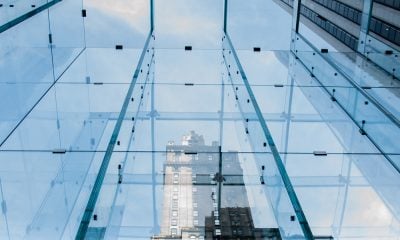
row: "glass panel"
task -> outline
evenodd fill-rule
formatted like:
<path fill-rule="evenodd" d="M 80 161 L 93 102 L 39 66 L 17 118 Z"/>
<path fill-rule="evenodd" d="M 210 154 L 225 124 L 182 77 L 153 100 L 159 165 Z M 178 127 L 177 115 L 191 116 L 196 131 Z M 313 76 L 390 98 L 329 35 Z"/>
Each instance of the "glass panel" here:
<path fill-rule="evenodd" d="M 279 1 L 269 0 L 247 0 L 245 5 L 241 0 L 230 0 L 228 3 L 228 13 L 227 28 L 235 47 L 239 50 L 244 49 L 249 50 L 253 50 L 254 47 L 258 47 L 262 50 L 289 50 L 290 46 L 291 25 L 292 21 L 290 16 L 291 12 L 288 8 L 282 6 L 284 4 Z"/>
<path fill-rule="evenodd" d="M 1 32 L 5 31 L 19 23 L 28 19 L 32 16 L 60 2 L 60 0 L 28 0 L 30 1 L 24 0 L 6 0 L 1 2 L 0 11 L 0 26 Z"/>
<path fill-rule="evenodd" d="M 168 85 L 182 85 L 186 84 L 202 85 L 220 84 L 222 78 L 220 69 L 215 65 L 221 60 L 220 51 L 216 50 L 208 50 L 206 51 L 193 49 L 192 51 L 186 51 L 182 49 L 157 49 L 155 56 L 155 61 L 157 65 L 155 76 L 156 83 Z M 186 65 L 189 63 L 194 64 L 196 68 L 189 68 L 181 67 Z M 206 88 L 211 89 L 211 87 L 200 87 L 206 90 Z M 190 90 L 190 86 L 186 89 Z"/>
<path fill-rule="evenodd" d="M 375 37 L 368 35 L 366 42 L 367 42 L 365 51 L 366 57 L 388 72 L 390 74 L 394 76 L 398 79 L 400 77 L 399 65 L 400 60 L 399 55 L 399 51 L 398 46 L 394 48 L 388 45 L 383 42 L 376 39 Z"/>
<path fill-rule="evenodd" d="M 305 38 L 312 43 L 318 49 L 327 49 L 331 52 L 352 52 L 357 50 L 360 31 L 361 12 L 353 6 L 350 6 L 347 1 L 345 2 L 333 0 L 328 1 L 312 0 L 302 0 L 300 9 L 299 32 Z M 357 4 L 362 2 L 357 0 Z M 285 0 L 285 2 L 291 2 L 286 0 Z"/>
<path fill-rule="evenodd" d="M 314 234 L 318 236 L 331 236 L 335 238 L 350 238 L 354 237 L 371 238 L 391 238 L 395 237 L 399 228 L 399 223 L 396 215 L 400 204 L 390 192 L 398 194 L 398 175 L 383 156 L 377 155 L 359 155 L 355 154 L 345 155 L 332 155 L 322 156 L 290 154 L 285 156 L 286 166 L 300 200 L 303 204 L 303 208 L 308 218 Z M 321 206 L 318 210 L 315 206 Z"/>
<path fill-rule="evenodd" d="M 50 31 L 52 35 L 52 42 L 51 44 L 53 57 L 54 71 L 55 78 L 58 79 L 64 71 L 81 53 L 85 46 L 85 37 L 84 22 L 81 11 L 82 11 L 82 0 L 78 1 L 70 0 L 63 0 L 61 3 L 54 6 L 49 9 L 49 13 Z M 65 24 L 65 19 L 68 18 L 68 25 Z"/>
<path fill-rule="evenodd" d="M 10 137 L 7 142 L 3 145 L 3 149 L 14 150 L 24 149 L 52 151 L 58 149 L 90 151 L 96 150 L 105 150 L 108 145 L 102 144 L 98 145 L 102 137 L 110 136 L 113 126 L 118 115 L 115 113 L 120 111 L 122 100 L 127 89 L 122 85 L 115 84 L 113 85 L 60 84 L 53 88 L 48 93 Z M 71 90 L 74 93 L 73 101 L 70 97 Z M 120 95 L 113 95 L 116 91 Z"/>
<path fill-rule="evenodd" d="M 2 145 L 4 140 L 42 96 L 49 88 L 54 81 L 52 70 L 52 58 L 51 51 L 48 47 L 48 18 L 46 12 L 41 12 L 34 17 L 15 26 L 1 33 L 0 42 L 0 96 L 2 96 L 2 100 L 0 104 L 0 145 Z M 8 6 L 0 7 L 0 11 L 8 11 Z M 18 4 L 28 4 L 21 1 Z"/>
<path fill-rule="evenodd" d="M 0 2 L 0 186 L 0 239 L 285 239 L 398 239 L 400 232 L 400 164 L 398 141 L 400 123 L 397 33 L 400 5 L 392 1 L 382 0 L 367 1 L 301 0 L 299 33 L 293 30 L 293 7 L 297 0 L 153 0 L 111 1 L 98 0 L 6 1 Z M 227 14 L 227 32 L 223 33 L 225 9 Z M 373 6 L 370 21 L 367 7 L 370 2 Z"/>
<path fill-rule="evenodd" d="M 331 97 L 331 101 L 337 103 L 352 119 L 360 129 L 359 133 L 364 136 L 367 136 L 380 151 L 388 154 L 398 152 L 396 141 L 400 125 L 398 119 L 387 109 L 374 98 L 373 98 L 360 86 L 341 72 L 335 65 L 331 64 L 329 58 L 325 58 L 324 53 L 320 53 L 301 36 L 297 35 L 295 44 L 296 54 L 299 58 L 301 62 L 321 84 Z M 387 157 L 394 167 L 398 169 L 398 167 L 394 161 Z M 336 88 L 337 84 L 341 87 Z"/>
<path fill-rule="evenodd" d="M 155 22 L 156 48 L 163 48 L 184 49 L 185 46 L 191 46 L 195 49 L 219 49 L 220 47 L 221 32 L 223 28 L 223 0 L 204 0 L 200 1 L 194 0 L 172 0 L 168 1 L 162 0 L 155 0 L 154 3 L 155 7 L 154 12 L 155 16 Z"/>
<path fill-rule="evenodd" d="M 150 22 L 149 18 L 150 8 L 148 0 L 136 0 L 128 1 L 119 0 L 111 2 L 104 0 L 83 0 L 83 6 L 86 11 L 87 16 L 85 19 L 85 33 L 86 47 L 95 48 L 115 48 L 116 45 L 121 45 L 125 48 L 142 48 L 148 34 Z"/>
<path fill-rule="evenodd" d="M 269 151 L 273 153 L 263 157 L 255 155 L 256 169 L 262 169 L 261 178 L 268 182 L 275 183 L 266 188 L 270 197 L 275 218 L 280 227 L 283 238 L 287 238 L 294 237 L 302 239 L 311 234 L 295 193 L 291 188 L 290 180 L 288 179 L 273 138 L 270 131 L 262 118 L 261 113 L 245 74 L 242 68 L 228 36 L 226 36 L 223 41 L 224 45 L 223 55 L 227 71 L 227 77 L 233 88 L 235 93 L 235 99 L 242 115 L 243 121 L 243 127 L 247 135 L 247 139 L 251 144 L 253 152 L 264 152 Z M 258 116 L 255 120 L 249 119 L 255 114 Z M 237 83 L 246 85 L 239 87 Z M 235 67 L 229 68 L 229 64 Z"/>
<path fill-rule="evenodd" d="M 101 158 L 102 153 L 78 153 L 56 154 L 45 152 L 13 151 L 15 152 L 1 152 L 0 156 L 1 166 L 0 174 L 2 191 L 3 207 L 3 212 L 4 216 L 7 220 L 7 235 L 11 238 L 22 239 L 20 238 L 34 239 L 50 237 L 56 239 L 60 238 L 71 221 L 71 230 L 76 223 L 72 223 L 81 213 L 86 203 L 88 194 L 93 183 L 93 177 L 96 172 L 96 166 Z"/>

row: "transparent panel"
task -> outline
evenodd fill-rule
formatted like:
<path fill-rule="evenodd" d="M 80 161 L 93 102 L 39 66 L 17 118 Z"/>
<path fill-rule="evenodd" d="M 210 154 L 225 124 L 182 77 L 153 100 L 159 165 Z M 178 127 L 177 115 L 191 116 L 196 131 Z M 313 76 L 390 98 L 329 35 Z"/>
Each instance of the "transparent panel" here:
<path fill-rule="evenodd" d="M 293 12 L 297 0 L 161 0 L 107 1 L 101 0 L 7 1 L 0 2 L 0 150 L 0 239 L 308 239 L 398 239 L 400 235 L 400 151 L 398 141 L 400 122 L 398 69 L 399 50 L 396 44 L 400 7 L 395 1 L 379 0 L 370 1 L 302 0 L 300 7 L 299 32 L 295 31 Z M 369 2 L 373 13 L 367 13 Z"/>
<path fill-rule="evenodd" d="M 306 66 L 312 77 L 316 78 L 330 96 L 332 102 L 337 103 L 356 124 L 360 128 L 359 133 L 367 138 L 383 153 L 390 154 L 398 151 L 397 146 L 395 142 L 398 135 L 399 127 L 399 121 L 394 114 L 389 111 L 385 106 L 378 102 L 376 98 L 370 96 L 369 92 L 364 88 L 359 85 L 334 65 L 330 63 L 330 59 L 325 57 L 323 53 L 318 52 L 312 45 L 301 36 L 297 34 L 295 43 L 296 53 L 302 65 Z M 387 157 L 394 167 L 399 169 L 397 164 L 388 157 Z"/>
<path fill-rule="evenodd" d="M 115 48 L 116 45 L 121 45 L 125 48 L 142 48 L 148 34 L 150 26 L 150 21 L 149 17 L 150 11 L 150 1 L 146 0 L 136 0 L 127 2 L 122 0 L 119 0 L 111 2 L 104 0 L 83 0 L 83 6 L 86 11 L 85 26 L 85 35 L 86 47 L 93 48 Z M 78 16 L 80 16 L 79 12 L 74 13 Z"/>
<path fill-rule="evenodd" d="M 37 14 L 60 2 L 60 0 L 28 0 L 30 1 L 22 0 L 17 1 L 13 0 L 5 0 L 0 3 L 0 33 L 7 30 L 21 22 L 24 21 L 32 16 Z"/>
<path fill-rule="evenodd" d="M 299 28 L 298 33 L 314 45 L 318 49 L 327 49 L 331 52 L 351 52 L 356 51 L 360 32 L 360 24 L 362 12 L 350 5 L 346 2 L 333 0 L 332 1 L 306 0 L 302 0 L 299 10 Z M 293 6 L 293 1 L 287 0 L 283 0 L 291 6 Z"/>
<path fill-rule="evenodd" d="M 68 0 L 63 0 L 63 1 L 49 9 L 49 25 L 52 36 L 52 40 L 50 45 L 52 49 L 55 78 L 58 80 L 60 76 L 64 71 L 82 52 L 85 46 L 85 40 L 84 19 L 82 16 L 82 0 L 78 1 Z M 64 20 L 68 17 L 68 21 Z"/>
<path fill-rule="evenodd" d="M 3 213 L 7 220 L 8 237 L 19 239 L 25 238 L 30 239 L 45 238 L 49 237 L 57 239 L 71 229 L 65 229 L 72 216 L 77 217 L 76 210 L 81 211 L 91 187 L 96 169 L 101 153 L 78 153 L 56 154 L 48 152 L 13 151 L 15 152 L 2 152 L 0 155 L 1 167 L 1 179 L 3 206 Z"/>
<path fill-rule="evenodd" d="M 204 0 L 200 1 L 194 0 L 172 0 L 168 1 L 164 0 L 155 0 L 154 3 L 155 7 L 154 11 L 155 19 L 156 48 L 171 48 L 184 49 L 185 46 L 191 46 L 195 49 L 216 49 L 220 48 L 220 40 L 222 35 L 223 23 L 223 8 L 224 0 Z"/>
<path fill-rule="evenodd" d="M 281 1 L 269 0 L 252 0 L 246 1 L 246 4 L 239 0 L 230 0 L 228 3 L 228 11 L 227 28 L 230 35 L 235 46 L 238 50 L 246 49 L 247 50 L 252 50 L 256 47 L 261 48 L 260 50 L 290 50 L 290 41 L 292 20 L 290 15 L 291 11 Z"/>
<path fill-rule="evenodd" d="M 25 21 L 1 33 L 0 42 L 0 94 L 2 98 L 0 105 L 0 146 L 5 139 L 49 88 L 54 81 L 52 70 L 52 58 L 51 51 L 48 47 L 48 35 L 49 33 L 47 12 L 41 12 L 28 21 Z M 8 6 L 3 6 L 0 11 L 7 11 Z M 18 3 L 22 4 L 23 0 Z"/>
<path fill-rule="evenodd" d="M 350 238 L 354 237 L 369 238 L 386 238 L 391 239 L 396 237 L 400 222 L 396 216 L 398 211 L 399 203 L 390 192 L 397 194 L 399 186 L 397 181 L 398 175 L 381 155 L 359 155 L 355 154 L 345 155 L 340 154 L 323 156 L 289 154 L 291 155 L 283 156 L 286 160 L 286 166 L 300 200 L 303 204 L 303 208 L 315 235 L 320 236 L 331 236 L 335 238 Z M 320 206 L 317 210 L 316 206 Z"/>

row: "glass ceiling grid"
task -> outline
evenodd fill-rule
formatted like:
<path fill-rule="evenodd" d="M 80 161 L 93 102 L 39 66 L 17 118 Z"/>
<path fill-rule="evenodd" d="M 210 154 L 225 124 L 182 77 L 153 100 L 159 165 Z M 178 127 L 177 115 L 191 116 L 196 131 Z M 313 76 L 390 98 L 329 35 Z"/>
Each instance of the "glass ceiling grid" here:
<path fill-rule="evenodd" d="M 185 239 L 194 237 L 199 239 L 226 233 L 224 216 L 238 215 L 250 217 L 250 223 L 240 222 L 236 231 L 243 231 L 250 226 L 254 234 L 274 234 L 280 238 L 315 239 L 323 238 L 344 239 L 397 239 L 400 233 L 400 176 L 395 167 L 400 164 L 400 152 L 396 143 L 398 128 L 390 119 L 397 119 L 397 79 L 373 62 L 395 56 L 379 52 L 368 61 L 357 52 L 348 52 L 334 46 L 299 13 L 311 1 L 297 0 L 248 0 L 245 5 L 241 0 L 202 1 L 190 0 L 136 0 L 129 3 L 85 0 L 79 1 L 64 0 L 0 33 L 0 91 L 4 100 L 0 107 L 0 196 L 2 203 L 2 217 L 0 223 L 0 239 L 159 239 L 179 236 Z M 364 49 L 379 48 L 381 41 L 366 31 L 365 39 L 372 39 Z M 11 21 L 19 14 L 30 14 L 21 8 L 4 20 Z M 24 1 L 17 1 L 18 6 L 34 8 Z M 229 43 L 224 39 L 228 32 L 233 40 Z M 319 48 L 329 48 L 329 53 L 321 53 Z M 7 3 L 0 11 L 12 10 Z M 299 43 L 296 36 L 307 41 Z M 290 4 L 299 8 L 289 9 Z"/>

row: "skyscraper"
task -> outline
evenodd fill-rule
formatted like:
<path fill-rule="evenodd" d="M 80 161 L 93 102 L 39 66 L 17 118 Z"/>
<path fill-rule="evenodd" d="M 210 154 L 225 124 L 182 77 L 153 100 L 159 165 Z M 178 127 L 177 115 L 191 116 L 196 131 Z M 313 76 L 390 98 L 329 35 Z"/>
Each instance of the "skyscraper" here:
<path fill-rule="evenodd" d="M 162 212 L 160 234 L 151 238 L 156 239 L 188 239 L 192 238 L 205 239 L 214 239 L 219 237 L 223 239 L 280 239 L 279 231 L 275 228 L 258 229 L 254 227 L 243 178 L 243 173 L 237 152 L 228 151 L 222 155 L 217 141 L 213 141 L 211 145 L 206 145 L 203 136 L 192 131 L 182 137 L 182 143 L 177 145 L 173 141 L 166 146 L 166 160 L 164 164 Z M 223 191 L 218 185 L 224 184 Z M 219 170 L 218 166 L 225 166 Z M 236 187 L 229 187 L 231 185 Z"/>

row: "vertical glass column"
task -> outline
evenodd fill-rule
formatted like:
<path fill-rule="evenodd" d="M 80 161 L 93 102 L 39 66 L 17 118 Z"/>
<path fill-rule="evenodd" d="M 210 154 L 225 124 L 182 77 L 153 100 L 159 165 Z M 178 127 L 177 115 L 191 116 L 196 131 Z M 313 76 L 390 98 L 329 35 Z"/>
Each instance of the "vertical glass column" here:
<path fill-rule="evenodd" d="M 372 10 L 373 0 L 364 0 L 363 3 L 363 9 L 361 20 L 360 32 L 359 36 L 358 49 L 357 47 L 359 53 L 365 54 L 367 37 L 369 30 L 370 23 L 372 12 Z"/>
<path fill-rule="evenodd" d="M 107 147 L 105 155 L 103 159 L 91 193 L 76 236 L 76 239 L 85 239 L 88 228 L 101 190 L 103 186 L 103 182 L 108 169 L 109 164 L 112 158 L 114 149 L 117 145 L 120 145 L 120 141 L 118 140 L 123 123 L 128 109 L 133 108 L 139 103 L 139 107 L 143 97 L 144 87 L 136 84 L 136 83 L 141 81 L 142 79 L 147 81 L 147 77 L 150 73 L 150 66 L 153 62 L 154 50 L 151 43 L 154 39 L 151 31 L 148 36 L 136 69 L 125 98 L 120 112 Z M 140 99 L 134 99 L 137 95 L 141 96 Z M 135 94 L 135 91 L 141 91 L 141 94 Z M 147 63 L 147 67 L 143 65 Z"/>
<path fill-rule="evenodd" d="M 260 173 L 260 183 L 264 185 L 267 190 L 272 206 L 276 221 L 281 231 L 282 238 L 314 239 L 313 235 L 307 221 L 286 170 L 271 134 L 259 108 L 244 71 L 237 56 L 227 32 L 223 38 L 223 55 L 225 64 L 228 72 L 229 80 L 234 90 L 236 101 L 240 109 L 243 119 L 246 134 L 248 134 L 252 148 L 252 152 L 263 153 L 272 153 L 269 155 L 256 154 L 256 163 Z M 255 121 L 248 120 L 255 114 L 257 117 Z"/>

